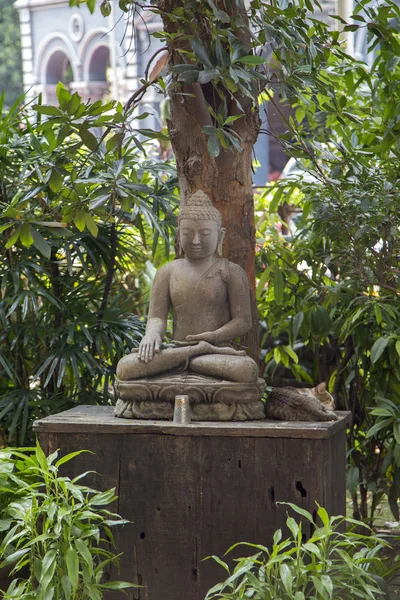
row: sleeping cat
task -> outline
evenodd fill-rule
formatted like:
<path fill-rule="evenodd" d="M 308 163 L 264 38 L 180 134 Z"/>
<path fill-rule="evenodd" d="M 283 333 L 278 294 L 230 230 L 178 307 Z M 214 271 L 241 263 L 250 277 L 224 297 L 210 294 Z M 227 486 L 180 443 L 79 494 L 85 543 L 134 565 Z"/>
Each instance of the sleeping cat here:
<path fill-rule="evenodd" d="M 326 389 L 326 385 L 324 382 L 311 389 L 307 388 L 295 388 L 291 387 L 273 388 L 266 400 L 266 414 L 267 418 L 289 421 L 330 421 L 339 419 L 333 411 L 335 407 L 334 400 Z"/>

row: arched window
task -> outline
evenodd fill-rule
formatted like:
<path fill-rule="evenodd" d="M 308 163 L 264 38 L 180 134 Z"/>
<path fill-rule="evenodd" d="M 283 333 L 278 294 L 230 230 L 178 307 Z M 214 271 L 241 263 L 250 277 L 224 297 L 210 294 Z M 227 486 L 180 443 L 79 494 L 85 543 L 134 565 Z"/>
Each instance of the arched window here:
<path fill-rule="evenodd" d="M 109 92 L 109 83 L 107 79 L 107 71 L 110 65 L 110 55 L 108 46 L 102 45 L 96 47 L 90 57 L 87 74 L 88 78 L 88 94 L 92 101 L 103 99 L 105 95 Z"/>
<path fill-rule="evenodd" d="M 44 83 L 45 87 L 45 94 L 44 101 L 50 104 L 58 105 L 56 94 L 56 87 L 59 82 L 61 82 L 67 87 L 70 82 L 73 81 L 73 73 L 70 60 L 66 53 L 59 49 L 56 49 L 51 55 L 47 62 L 45 73 L 45 79 Z"/>
<path fill-rule="evenodd" d="M 48 61 L 46 70 L 45 79 L 46 84 L 56 84 L 60 81 L 65 84 L 67 84 L 71 82 L 73 78 L 73 75 L 69 58 L 64 52 L 60 50 L 56 50 L 51 56 Z"/>
<path fill-rule="evenodd" d="M 109 49 L 107 46 L 100 46 L 96 48 L 91 57 L 88 71 L 89 81 L 103 82 L 107 81 L 107 70 L 110 66 Z"/>

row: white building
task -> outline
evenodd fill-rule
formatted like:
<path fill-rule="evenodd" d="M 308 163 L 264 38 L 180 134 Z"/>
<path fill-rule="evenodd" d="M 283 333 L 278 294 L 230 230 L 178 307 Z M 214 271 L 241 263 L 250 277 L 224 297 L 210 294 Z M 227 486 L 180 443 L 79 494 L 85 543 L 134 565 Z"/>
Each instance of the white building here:
<path fill-rule="evenodd" d="M 159 28 L 159 23 L 150 12 L 142 17 L 132 18 L 118 8 L 118 0 L 112 0 L 113 10 L 108 18 L 103 18 L 98 5 L 93 15 L 84 4 L 81 8 L 70 8 L 67 0 L 16 0 L 15 6 L 19 12 L 21 32 L 24 87 L 30 99 L 42 93 L 43 103 L 56 103 L 55 88 L 59 81 L 66 83 L 71 91 L 77 91 L 85 99 L 90 98 L 94 100 L 101 99 L 108 93 L 114 99 L 125 101 L 140 85 L 140 80 L 144 73 L 148 60 L 157 49 L 157 40 L 150 38 L 149 33 Z M 146 102 L 158 104 L 161 99 L 150 89 L 146 96 Z"/>

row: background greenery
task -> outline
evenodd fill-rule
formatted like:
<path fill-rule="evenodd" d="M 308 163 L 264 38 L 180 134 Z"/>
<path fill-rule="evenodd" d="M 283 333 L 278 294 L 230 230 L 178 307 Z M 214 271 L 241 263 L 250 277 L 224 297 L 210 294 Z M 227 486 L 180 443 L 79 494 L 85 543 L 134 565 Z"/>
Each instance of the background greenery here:
<path fill-rule="evenodd" d="M 14 6 L 14 3 L 7 0 L 0 0 L 0 44 L 1 50 L 0 73 L 0 91 L 5 90 L 5 102 L 7 106 L 10 106 L 16 101 L 23 91 L 22 73 L 21 44 L 20 31 L 18 13 Z"/>
<path fill-rule="evenodd" d="M 107 403 L 112 396 L 115 368 L 118 360 L 138 342 L 144 327 L 141 317 L 148 301 L 148 283 L 155 269 L 147 262 L 148 255 L 156 253 L 158 237 L 165 238 L 165 255 L 169 250 L 169 235 L 174 226 L 175 189 L 176 181 L 174 166 L 151 159 L 132 124 L 132 109 L 126 112 L 119 103 L 83 103 L 77 94 L 72 95 L 60 84 L 58 88 L 59 107 L 35 105 L 29 109 L 22 107 L 3 113 L 0 129 L 3 143 L 0 149 L 1 192 L 0 201 L 1 218 L 0 305 L 0 421 L 9 442 L 22 443 L 32 419 L 39 415 L 62 410 L 76 403 Z M 153 132 L 145 131 L 141 137 L 153 138 Z"/>
<path fill-rule="evenodd" d="M 260 240 L 258 302 L 265 329 L 263 344 L 267 379 L 272 385 L 294 377 L 300 382 L 327 381 L 341 409 L 351 411 L 353 419 L 348 438 L 349 461 L 348 488 L 352 495 L 355 515 L 371 519 L 382 496 L 387 494 L 393 514 L 399 520 L 397 503 L 400 491 L 400 402 L 399 201 L 399 72 L 400 48 L 398 40 L 399 6 L 390 2 L 372 8 L 361 1 L 355 11 L 355 25 L 346 29 L 367 29 L 371 66 L 346 55 L 333 55 L 318 69 L 309 64 L 310 75 L 304 75 L 304 86 L 286 99 L 293 111 L 286 121 L 288 132 L 281 140 L 290 155 L 299 160 L 304 174 L 272 184 L 261 199 L 259 225 Z M 277 206 L 284 202 L 291 204 L 287 211 L 293 213 L 291 227 L 280 221 Z M 286 227 L 286 235 L 280 235 L 279 226 Z"/>

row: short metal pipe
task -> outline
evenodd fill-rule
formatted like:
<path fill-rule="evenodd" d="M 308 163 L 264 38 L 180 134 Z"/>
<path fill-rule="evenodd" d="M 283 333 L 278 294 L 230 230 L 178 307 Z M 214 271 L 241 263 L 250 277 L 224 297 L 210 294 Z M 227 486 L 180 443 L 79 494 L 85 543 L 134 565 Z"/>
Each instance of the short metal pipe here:
<path fill-rule="evenodd" d="M 175 423 L 191 423 L 191 412 L 189 400 L 189 395 L 176 395 L 175 398 L 174 410 L 173 421 Z"/>

